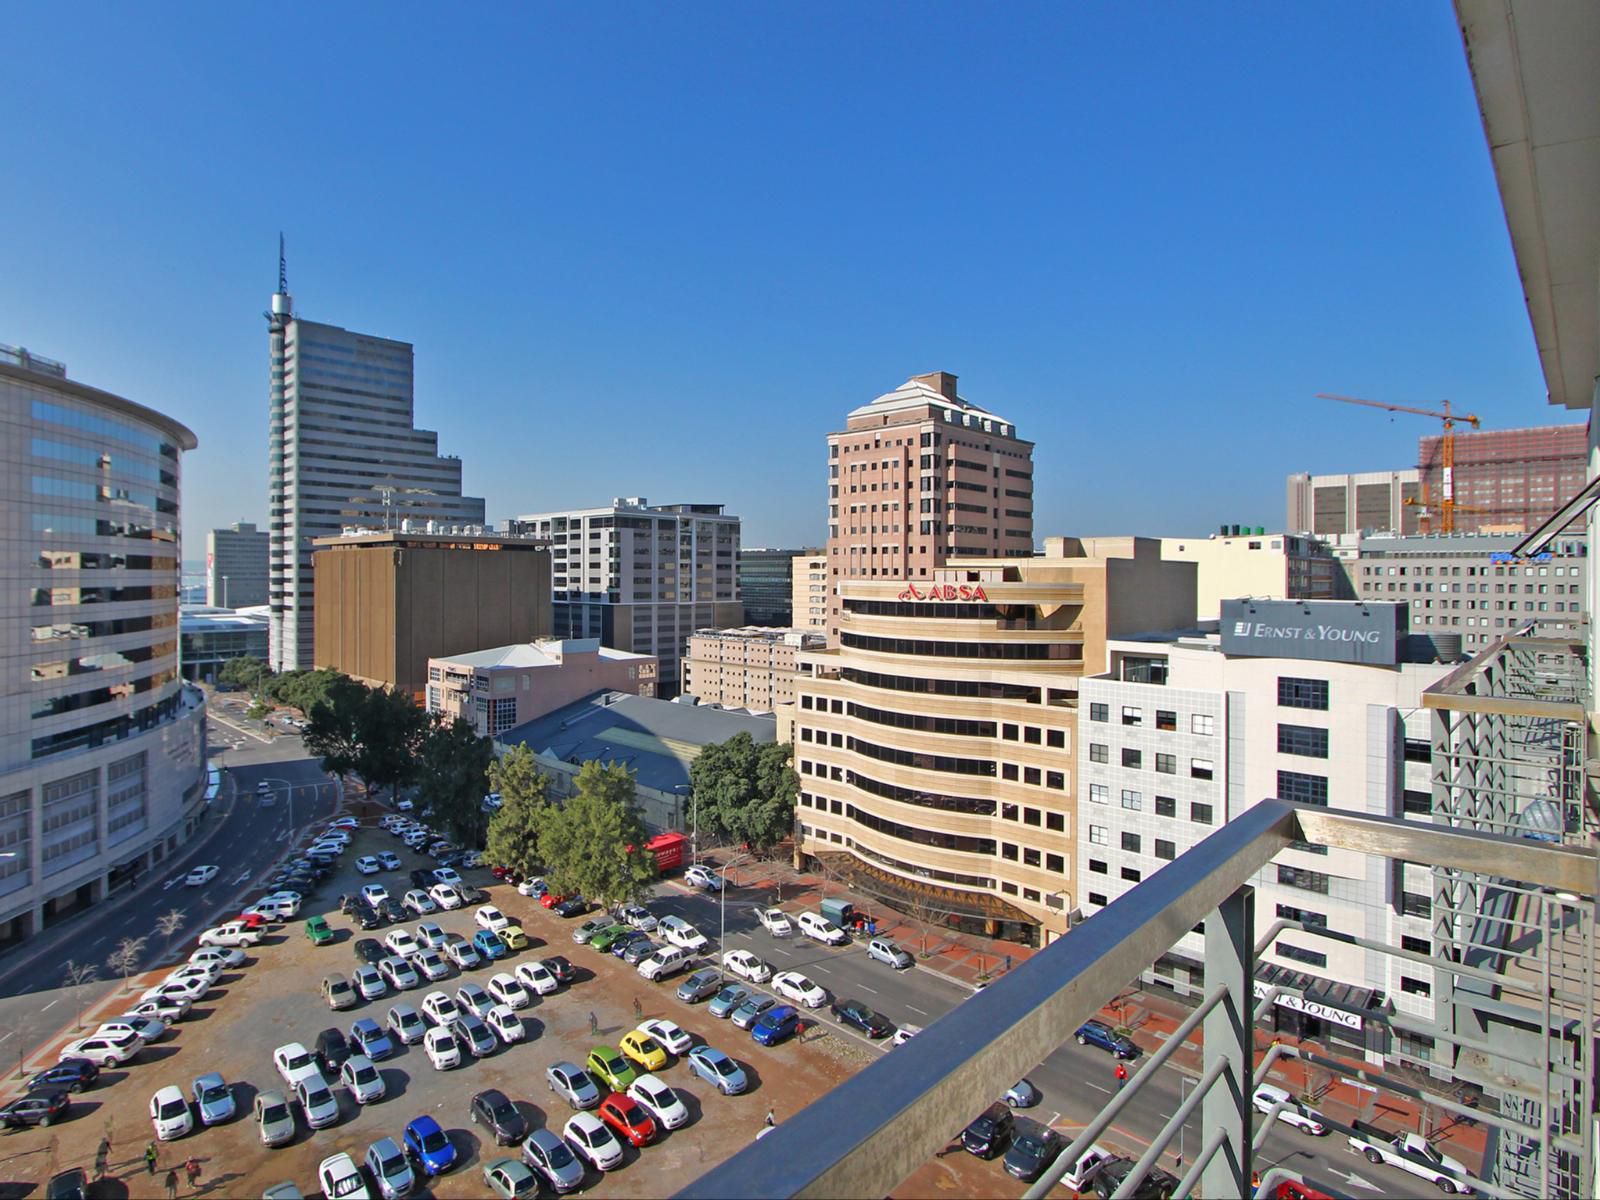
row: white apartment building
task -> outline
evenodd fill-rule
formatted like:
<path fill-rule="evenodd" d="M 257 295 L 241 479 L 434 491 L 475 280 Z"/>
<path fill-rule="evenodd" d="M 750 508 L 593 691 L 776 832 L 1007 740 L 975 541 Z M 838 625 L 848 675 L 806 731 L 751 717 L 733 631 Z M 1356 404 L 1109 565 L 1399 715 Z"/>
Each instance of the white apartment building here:
<path fill-rule="evenodd" d="M 1109 642 L 1107 673 L 1084 679 L 1080 693 L 1079 858 L 1083 917 L 1089 917 L 1257 802 L 1272 797 L 1377 815 L 1430 819 L 1429 714 L 1422 709 L 1421 693 L 1455 665 L 1406 661 L 1429 641 L 1407 636 L 1406 606 L 1388 603 L 1232 601 L 1224 605 L 1220 632 L 1157 635 Z M 1261 958 L 1256 989 L 1280 988 L 1267 1028 L 1340 1042 L 1379 1063 L 1387 1057 L 1426 1064 L 1430 1048 L 1425 1039 L 1390 1037 L 1388 1028 L 1355 1014 L 1373 1006 L 1432 1021 L 1432 970 L 1402 959 L 1292 929 L 1279 936 Z M 1309 846 L 1286 850 L 1253 880 L 1261 926 L 1283 917 L 1418 952 L 1429 952 L 1432 881 L 1427 870 L 1349 851 Z M 1203 940 L 1196 927 L 1144 976 L 1147 982 L 1193 996 L 1202 990 Z"/>
<path fill-rule="evenodd" d="M 314 539 L 338 536 L 345 527 L 400 528 L 404 520 L 475 526 L 485 521 L 484 500 L 462 496 L 462 465 L 458 458 L 438 455 L 437 433 L 414 428 L 413 345 L 296 317 L 281 269 L 278 292 L 272 296 L 270 313 L 269 552 L 270 664 L 274 670 L 310 669 L 314 664 Z"/>
<path fill-rule="evenodd" d="M 597 638 L 605 647 L 657 656 L 660 668 L 658 697 L 671 700 L 681 689 L 680 665 L 690 637 L 697 629 L 737 627 L 744 619 L 738 580 L 741 518 L 724 512 L 721 504 L 650 505 L 644 497 L 616 498 L 607 506 L 523 515 L 507 522 L 508 532 L 550 540 L 552 560 L 553 635 L 557 638 Z"/>

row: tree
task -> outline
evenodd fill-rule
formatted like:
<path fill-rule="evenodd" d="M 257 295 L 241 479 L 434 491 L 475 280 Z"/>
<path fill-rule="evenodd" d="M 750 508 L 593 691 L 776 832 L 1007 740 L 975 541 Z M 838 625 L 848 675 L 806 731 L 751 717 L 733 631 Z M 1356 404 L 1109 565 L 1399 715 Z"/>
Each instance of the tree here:
<path fill-rule="evenodd" d="M 158 917 L 155 926 L 156 933 L 165 939 L 165 952 L 170 954 L 172 947 L 172 941 L 176 933 L 183 923 L 185 918 L 181 910 L 174 908 Z"/>
<path fill-rule="evenodd" d="M 624 765 L 590 761 L 581 767 L 575 779 L 575 794 L 550 815 L 548 831 L 540 838 L 547 855 L 552 889 L 564 893 L 578 892 L 606 906 L 634 901 L 644 894 L 655 875 L 654 864 L 645 846 L 648 835 L 637 807 L 633 776 Z"/>
<path fill-rule="evenodd" d="M 484 810 L 483 799 L 488 787 L 490 768 L 495 759 L 492 740 L 478 735 L 471 724 L 461 718 L 433 723 L 421 738 L 416 774 L 422 805 L 436 823 L 443 824 L 458 845 L 475 847 L 482 844 L 489 825 L 489 814 Z"/>
<path fill-rule="evenodd" d="M 95 980 L 98 974 L 98 967 L 93 964 L 80 964 L 69 958 L 63 965 L 63 976 L 68 986 L 74 989 L 78 1007 L 77 1027 L 81 1028 L 85 1002 L 82 986 Z"/>
<path fill-rule="evenodd" d="M 141 938 L 123 937 L 105 961 L 108 968 L 121 976 L 127 989 L 129 977 L 138 967 L 147 939 Z"/>
<path fill-rule="evenodd" d="M 739 733 L 725 742 L 705 747 L 690 766 L 692 793 L 689 813 L 697 828 L 747 845 L 761 853 L 782 841 L 792 830 L 794 805 L 799 780 L 790 763 L 791 747 L 785 744 L 757 745 L 748 733 Z"/>
<path fill-rule="evenodd" d="M 489 788 L 501 796 L 501 808 L 491 816 L 487 830 L 486 853 L 490 863 L 508 868 L 525 877 L 537 874 L 545 869 L 547 856 L 543 853 L 542 840 L 549 829 L 556 809 L 546 796 L 546 778 L 536 767 L 533 753 L 524 745 L 517 745 L 490 764 L 488 771 Z"/>
<path fill-rule="evenodd" d="M 260 659 L 246 656 L 226 660 L 218 676 L 219 682 L 233 686 L 245 688 L 253 693 L 258 693 L 272 674 L 266 662 Z"/>
<path fill-rule="evenodd" d="M 394 791 L 414 776 L 418 750 L 428 726 L 428 717 L 406 694 L 384 688 L 370 688 L 345 676 L 328 679 L 325 695 L 312 703 L 302 737 L 307 750 L 319 757 L 324 770 L 341 778 L 353 774 L 371 793 L 387 787 Z"/>

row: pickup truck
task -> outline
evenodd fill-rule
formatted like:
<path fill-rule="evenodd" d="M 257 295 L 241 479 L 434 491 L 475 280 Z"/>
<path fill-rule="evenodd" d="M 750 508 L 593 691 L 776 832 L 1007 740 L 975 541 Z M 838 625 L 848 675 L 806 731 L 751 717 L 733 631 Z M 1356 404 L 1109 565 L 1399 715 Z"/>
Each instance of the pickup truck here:
<path fill-rule="evenodd" d="M 1386 1163 L 1432 1183 L 1446 1194 L 1464 1193 L 1473 1195 L 1473 1189 L 1464 1179 L 1469 1174 L 1461 1162 L 1439 1152 L 1425 1138 L 1413 1133 L 1391 1133 L 1357 1120 L 1352 1127 L 1356 1133 L 1348 1139 L 1349 1145 L 1373 1163 Z"/>

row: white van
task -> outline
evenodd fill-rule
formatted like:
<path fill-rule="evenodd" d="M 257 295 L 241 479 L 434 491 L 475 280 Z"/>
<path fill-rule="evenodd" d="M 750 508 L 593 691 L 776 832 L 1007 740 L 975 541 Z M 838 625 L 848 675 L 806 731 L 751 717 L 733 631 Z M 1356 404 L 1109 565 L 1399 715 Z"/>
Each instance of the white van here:
<path fill-rule="evenodd" d="M 848 935 L 835 924 L 819 914 L 807 912 L 799 915 L 797 919 L 799 930 L 806 936 L 830 945 L 842 945 L 849 941 Z"/>
<path fill-rule="evenodd" d="M 654 981 L 683 969 L 688 963 L 690 956 L 689 951 L 677 946 L 666 946 L 657 950 L 640 961 L 637 968 L 639 974 L 646 979 Z"/>
<path fill-rule="evenodd" d="M 1267 1084 L 1262 1084 L 1256 1088 L 1252 1098 L 1253 1105 L 1258 1112 L 1268 1115 L 1279 1102 L 1285 1106 L 1278 1111 L 1278 1119 L 1306 1133 L 1316 1136 L 1326 1135 L 1328 1127 L 1318 1113 L 1303 1104 L 1282 1088 Z"/>

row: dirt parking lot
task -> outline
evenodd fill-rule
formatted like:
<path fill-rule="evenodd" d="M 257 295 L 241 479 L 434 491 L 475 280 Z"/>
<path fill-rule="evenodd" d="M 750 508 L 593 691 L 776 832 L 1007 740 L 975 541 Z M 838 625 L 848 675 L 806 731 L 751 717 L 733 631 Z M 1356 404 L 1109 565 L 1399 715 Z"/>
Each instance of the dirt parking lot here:
<path fill-rule="evenodd" d="M 398 1140 L 407 1121 L 430 1113 L 445 1127 L 459 1154 L 457 1167 L 414 1195 L 484 1196 L 481 1164 L 514 1151 L 487 1145 L 468 1117 L 468 1098 L 480 1089 L 498 1087 L 520 1105 L 534 1126 L 563 1127 L 571 1112 L 545 1088 L 544 1069 L 561 1058 L 580 1063 L 595 1044 L 610 1044 L 636 1025 L 635 999 L 646 1017 L 664 1017 L 737 1058 L 752 1079 L 748 1093 L 725 1098 L 691 1075 L 679 1059 L 658 1073 L 683 1096 L 691 1121 L 642 1150 L 629 1149 L 622 1167 L 602 1177 L 591 1170 L 584 1192 L 602 1196 L 656 1197 L 681 1188 L 755 1138 L 770 1108 L 781 1122 L 868 1060 L 837 1042 L 841 1035 L 822 1027 L 776 1048 L 759 1047 L 747 1034 L 674 997 L 680 976 L 652 985 L 619 959 L 571 943 L 570 932 L 579 922 L 562 920 L 478 870 L 465 875 L 528 933 L 531 944 L 492 969 L 485 966 L 409 991 L 403 1001 L 417 1008 L 428 990 L 478 982 L 525 959 L 564 954 L 581 970 L 579 981 L 521 1011 L 528 1039 L 452 1071 L 436 1072 L 418 1044 L 379 1064 L 387 1087 L 387 1098 L 362 1108 L 340 1088 L 340 1122 L 317 1132 L 307 1129 L 302 1115 L 294 1142 L 273 1151 L 260 1146 L 250 1111 L 257 1090 L 281 1087 L 272 1065 L 273 1048 L 295 1040 L 311 1048 L 319 1031 L 369 1015 L 381 1023 L 394 995 L 333 1014 L 317 994 L 321 980 L 330 971 L 352 974 L 356 937 L 382 937 L 386 929 L 360 935 L 336 909 L 337 895 L 376 880 L 402 896 L 410 869 L 427 864 L 380 829 L 359 830 L 336 875 L 324 884 L 298 919 L 277 929 L 239 971 L 229 972 L 186 1019 L 126 1068 L 105 1071 L 97 1087 L 75 1098 L 72 1114 L 52 1127 L 16 1131 L 0 1137 L 0 1189 L 6 1195 L 41 1196 L 45 1179 L 74 1165 L 91 1172 L 101 1137 L 111 1140 L 108 1172 L 94 1194 L 141 1197 L 165 1195 L 168 1171 L 193 1156 L 201 1168 L 194 1188 L 178 1170 L 177 1195 L 251 1196 L 276 1183 L 292 1180 L 308 1196 L 316 1194 L 316 1165 L 341 1149 L 359 1161 L 370 1143 L 385 1135 Z M 146 1108 L 154 1090 L 171 1083 L 186 1092 L 196 1075 L 218 1071 L 234 1086 L 240 1117 L 159 1146 L 156 1175 L 147 1175 L 142 1153 L 153 1135 Z M 356 857 L 382 850 L 401 854 L 402 870 L 362 878 L 352 868 Z M 301 932 L 305 915 L 323 911 L 337 934 L 333 944 L 313 947 Z M 474 933 L 471 908 L 429 916 L 450 932 Z M 591 1011 L 601 1031 L 590 1037 Z M 13 1077 L 6 1099 L 21 1086 Z"/>

